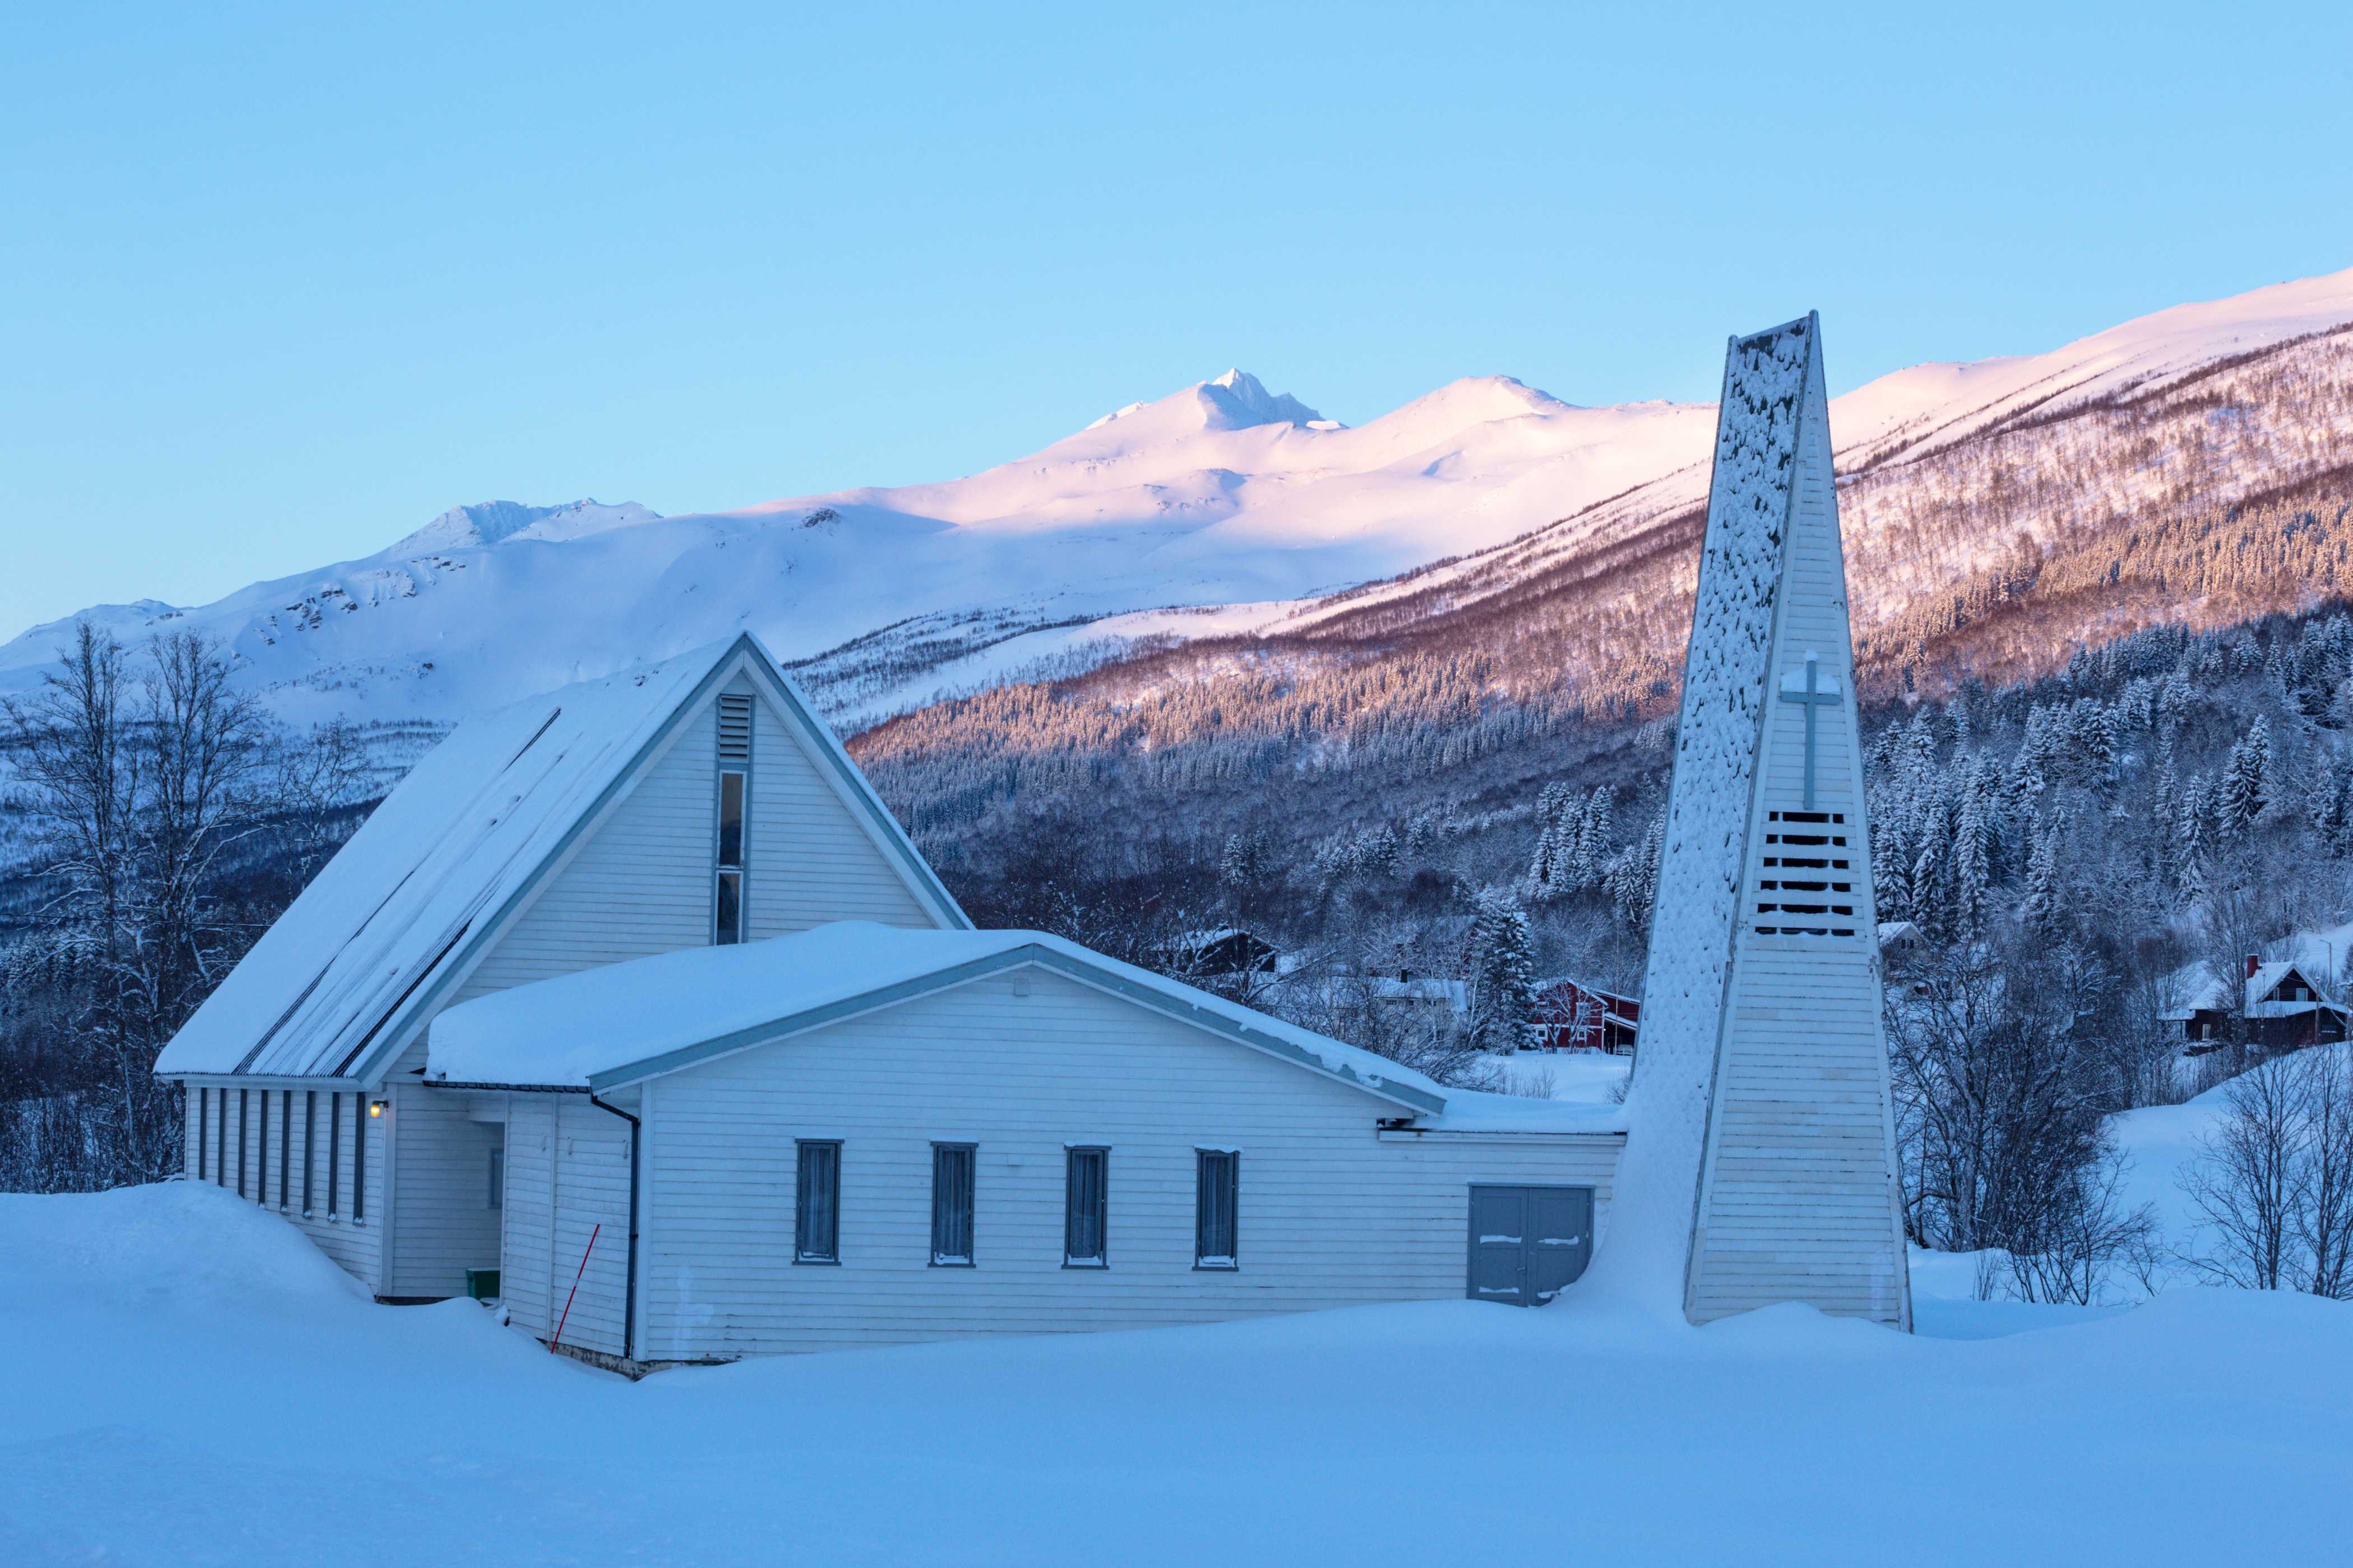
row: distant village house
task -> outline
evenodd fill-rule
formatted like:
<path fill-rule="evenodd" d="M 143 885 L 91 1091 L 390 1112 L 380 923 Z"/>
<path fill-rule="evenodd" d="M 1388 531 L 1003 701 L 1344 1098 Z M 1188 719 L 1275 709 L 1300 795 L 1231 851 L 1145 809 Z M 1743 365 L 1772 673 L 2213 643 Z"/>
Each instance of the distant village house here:
<path fill-rule="evenodd" d="M 2344 1041 L 2348 1036 L 2348 1008 L 2327 995 L 2303 965 L 2288 961 L 2263 962 L 2258 953 L 2245 957 L 2237 1018 L 2242 1022 L 2242 1039 L 2235 1040 L 2229 987 L 2211 982 L 2196 989 L 2185 1002 L 2161 1016 L 2179 1031 L 2188 1055 L 2204 1055 L 2234 1042 L 2274 1051 Z"/>

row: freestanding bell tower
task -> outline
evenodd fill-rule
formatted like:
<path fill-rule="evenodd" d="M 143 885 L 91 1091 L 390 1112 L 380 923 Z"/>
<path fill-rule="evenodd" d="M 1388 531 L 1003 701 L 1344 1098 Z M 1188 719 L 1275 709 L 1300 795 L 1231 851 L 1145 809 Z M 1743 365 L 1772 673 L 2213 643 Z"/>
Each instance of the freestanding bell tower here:
<path fill-rule="evenodd" d="M 1594 1283 L 1681 1310 L 1694 1323 L 1787 1300 L 1910 1329 L 1910 1307 L 1884 1037 L 1849 615 L 1816 315 L 1730 342 L 1644 992 L 1641 1037 L 1630 1102 L 1630 1129 Z"/>

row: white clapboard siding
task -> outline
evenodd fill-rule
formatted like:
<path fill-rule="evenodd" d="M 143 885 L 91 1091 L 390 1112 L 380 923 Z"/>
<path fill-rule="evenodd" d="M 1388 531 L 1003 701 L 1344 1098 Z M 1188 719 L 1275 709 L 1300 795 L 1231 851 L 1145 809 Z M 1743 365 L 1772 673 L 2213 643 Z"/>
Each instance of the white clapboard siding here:
<path fill-rule="evenodd" d="M 384 1201 L 387 1184 L 383 1158 L 387 1121 L 372 1121 L 355 1114 L 359 1095 L 275 1087 L 269 1091 L 267 1132 L 260 1125 L 263 1090 L 247 1086 L 189 1085 L 188 1176 L 195 1179 L 198 1167 L 195 1141 L 202 1121 L 212 1142 L 202 1161 L 207 1182 L 235 1194 L 242 1168 L 245 1200 L 284 1218 L 375 1294 L 401 1294 L 386 1286 L 382 1263 Z M 365 1218 L 353 1219 L 352 1187 L 354 1123 L 370 1133 L 366 1174 L 368 1189 Z M 329 1212 L 327 1127 L 331 1106 L 341 1117 L 335 1208 Z M 311 1208 L 306 1214 L 303 1205 L 305 1163 L 311 1178 Z M 287 1159 L 284 1206 L 280 1204 L 281 1149 Z M 198 1097 L 210 1089 L 212 1110 L 208 1119 Z M 268 1186 L 261 1185 L 265 1137 L 267 1145 Z M 280 1117 L 291 1112 L 291 1126 L 281 1134 Z M 225 1161 L 219 1153 L 224 1132 L 227 1141 Z"/>
<path fill-rule="evenodd" d="M 512 1324 L 544 1341 L 554 1327 L 548 1294 L 552 1249 L 551 1210 L 556 1109 L 564 1097 L 550 1095 L 514 1095 L 500 1097 L 506 1109 L 506 1188 L 501 1248 L 501 1296 Z"/>
<path fill-rule="evenodd" d="M 1618 1144 L 1609 1135 L 1383 1139 L 1377 1123 L 1400 1108 L 1063 977 L 1025 970 L 667 1075 L 649 1093 L 638 1357 L 659 1361 L 971 1336 L 1189 1322 L 1365 1302 L 1461 1297 L 1465 1290 L 1468 1188 L 1474 1181 L 1590 1185 L 1605 1204 Z M 839 1139 L 843 1142 L 839 1266 L 793 1262 L 796 1138 Z M 931 1142 L 976 1143 L 975 1268 L 930 1267 Z M 1108 1268 L 1063 1268 L 1064 1147 L 1072 1142 L 1109 1145 Z M 1195 1150 L 1200 1147 L 1240 1149 L 1240 1269 L 1194 1268 Z M 626 1190 L 589 1182 L 576 1155 L 555 1172 L 564 1285 L 592 1215 L 626 1215 Z M 568 1329 L 565 1341 L 605 1347 L 615 1308 L 600 1289 L 594 1329 Z M 565 1125 L 586 1124 L 565 1096 Z M 523 1244 L 510 1216 L 509 1257 Z"/>
<path fill-rule="evenodd" d="M 490 1206 L 489 1160 L 501 1137 L 495 1126 L 470 1120 L 471 1102 L 468 1095 L 424 1087 L 410 1078 L 405 1068 L 424 1064 L 422 1047 L 404 1055 L 391 1077 L 386 1120 L 396 1168 L 394 1184 L 399 1211 L 390 1227 L 393 1251 L 390 1285 L 381 1293 L 404 1298 L 447 1297 L 464 1293 L 467 1269 L 498 1268 L 501 1244 L 500 1211 Z"/>
<path fill-rule="evenodd" d="M 715 719 L 707 709 L 681 726 L 670 747 L 649 765 L 632 791 L 596 826 L 467 978 L 453 1001 L 612 963 L 711 942 Z"/>
<path fill-rule="evenodd" d="M 473 970 L 453 1001 L 607 963 L 711 942 L 712 936 L 717 724 L 714 700 L 683 724 L 672 743 Z M 746 932 L 756 940 L 849 918 L 906 925 L 934 924 L 895 865 L 820 772 L 797 736 L 764 700 L 756 702 L 746 840 Z M 741 679 L 731 689 L 754 690 Z"/>
<path fill-rule="evenodd" d="M 560 1323 L 562 1343 L 616 1356 L 623 1355 L 628 1238 L 629 1124 L 579 1095 L 534 1097 L 554 1103 L 554 1126 L 549 1141 L 554 1195 L 552 1237 L 543 1256 L 547 1281 L 543 1339 Z"/>
<path fill-rule="evenodd" d="M 717 703 L 707 699 L 568 854 L 448 996 L 452 1002 L 581 970 L 712 941 Z M 467 1268 L 495 1265 L 518 1219 L 488 1207 L 488 1162 L 497 1130 L 469 1120 L 465 1096 L 423 1088 L 410 1070 L 423 1064 L 425 1018 L 418 1018 L 385 1082 L 386 1115 L 370 1125 L 366 1219 L 351 1220 L 352 1098 L 344 1097 L 338 1213 L 326 1213 L 325 1138 L 315 1142 L 314 1212 L 304 1216 L 294 1195 L 287 1216 L 379 1296 L 437 1297 L 462 1292 Z M 756 695 L 747 845 L 746 913 L 750 936 L 773 936 L 843 918 L 924 926 L 935 921 L 858 811 L 845 802 L 805 740 L 746 677 L 728 688 Z M 248 1201 L 262 1202 L 259 1089 L 230 1087 L 214 1093 L 215 1116 L 227 1114 L 225 1164 L 216 1141 L 201 1160 L 216 1184 L 236 1192 L 241 1169 Z M 572 1244 L 568 1215 L 551 1235 L 540 1215 L 536 1272 L 510 1273 L 501 1286 L 510 1302 L 544 1302 L 552 1258 Z M 509 1151 L 511 1190 L 529 1192 L 534 1146 Z M 618 1342 L 618 1305 L 588 1310 L 589 1331 Z M 198 1169 L 198 1117 L 191 1114 L 185 1149 L 187 1173 Z M 627 1242 L 607 1260 L 608 1228 L 590 1273 L 607 1261 L 618 1281 Z M 269 1206 L 276 1207 L 278 1145 L 269 1147 Z M 590 1108 L 610 1139 L 627 1124 Z M 559 1190 L 572 1173 L 549 1168 Z"/>
<path fill-rule="evenodd" d="M 1708 1136 L 1688 1302 L 1694 1321 L 1790 1300 L 1893 1324 L 1908 1321 L 1893 1161 L 1887 1076 L 1846 593 L 1817 358 L 1809 368 L 1807 426 L 1800 437 L 1793 517 L 1768 680 L 1742 905 Z M 1782 902 L 1783 868 L 1764 864 L 1793 851 L 1767 838 L 1794 831 L 1826 836 L 1831 844 L 1794 853 L 1847 862 L 1843 868 L 1796 872 L 1798 879 L 1848 883 L 1848 893 L 1799 894 L 1800 901 L 1847 905 L 1852 914 L 1800 917 L 1797 923 L 1850 931 L 1844 938 L 1764 936 L 1756 928 L 1788 923 L 1757 905 Z M 1815 810 L 1844 818 L 1830 825 L 1777 823 L 1771 815 L 1804 807 L 1806 710 L 1779 697 L 1785 679 L 1801 682 L 1808 653 L 1842 700 L 1816 709 Z"/>
<path fill-rule="evenodd" d="M 764 700 L 755 704 L 746 855 L 749 863 L 746 889 L 747 934 L 754 940 L 781 935 L 835 921 L 856 920 L 924 928 L 937 923 L 851 808 L 827 779 L 799 737 Z M 752 691 L 749 682 L 739 682 L 735 689 Z"/>

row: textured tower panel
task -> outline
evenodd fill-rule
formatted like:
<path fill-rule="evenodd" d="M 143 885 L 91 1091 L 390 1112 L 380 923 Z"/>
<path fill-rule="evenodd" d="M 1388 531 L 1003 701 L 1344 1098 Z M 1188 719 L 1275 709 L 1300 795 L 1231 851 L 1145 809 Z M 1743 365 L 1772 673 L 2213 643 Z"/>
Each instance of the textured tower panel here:
<path fill-rule="evenodd" d="M 1788 1300 L 1908 1328 L 1909 1318 L 1854 708 L 1852 650 L 1817 322 L 1811 316 L 1730 345 L 1648 970 L 1630 1135 L 1607 1242 L 1595 1264 L 1596 1285 L 1679 1306 L 1694 1322 Z"/>

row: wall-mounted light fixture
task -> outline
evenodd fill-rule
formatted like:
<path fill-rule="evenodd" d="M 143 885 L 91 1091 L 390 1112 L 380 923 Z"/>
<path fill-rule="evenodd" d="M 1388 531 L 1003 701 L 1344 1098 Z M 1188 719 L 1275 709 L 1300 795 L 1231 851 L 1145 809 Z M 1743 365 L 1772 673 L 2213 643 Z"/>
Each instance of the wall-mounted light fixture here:
<path fill-rule="evenodd" d="M 373 1119 L 381 1117 L 385 1109 L 385 1101 L 378 1100 L 370 1101 L 368 1108 L 368 1114 Z"/>

